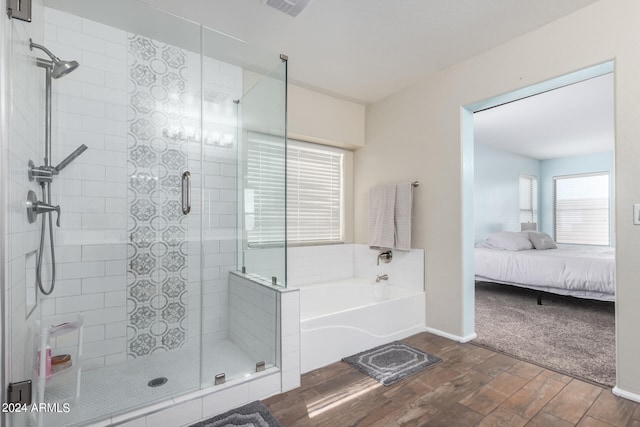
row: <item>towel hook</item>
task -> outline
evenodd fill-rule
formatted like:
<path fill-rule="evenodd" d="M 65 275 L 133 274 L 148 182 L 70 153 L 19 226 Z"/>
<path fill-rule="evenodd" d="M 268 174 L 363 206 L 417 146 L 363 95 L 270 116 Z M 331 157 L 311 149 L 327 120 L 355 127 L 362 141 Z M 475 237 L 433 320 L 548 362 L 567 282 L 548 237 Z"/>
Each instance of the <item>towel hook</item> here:
<path fill-rule="evenodd" d="M 412 181 L 411 184 L 413 188 L 414 186 L 414 188 L 419 186 L 419 181 Z"/>

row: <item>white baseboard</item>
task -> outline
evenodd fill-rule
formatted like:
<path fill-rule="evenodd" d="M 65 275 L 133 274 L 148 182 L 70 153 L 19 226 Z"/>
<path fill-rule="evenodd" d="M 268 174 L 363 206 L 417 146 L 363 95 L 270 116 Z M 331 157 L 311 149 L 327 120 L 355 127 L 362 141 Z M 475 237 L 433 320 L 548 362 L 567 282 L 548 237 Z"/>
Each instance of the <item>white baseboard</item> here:
<path fill-rule="evenodd" d="M 638 394 L 620 389 L 617 385 L 612 389 L 612 393 L 617 396 L 636 402 L 640 403 L 640 394 Z"/>
<path fill-rule="evenodd" d="M 478 336 L 475 332 L 471 334 L 464 336 L 460 336 L 452 334 L 430 327 L 426 327 L 425 330 L 430 333 L 462 343 L 468 342 L 476 338 Z"/>

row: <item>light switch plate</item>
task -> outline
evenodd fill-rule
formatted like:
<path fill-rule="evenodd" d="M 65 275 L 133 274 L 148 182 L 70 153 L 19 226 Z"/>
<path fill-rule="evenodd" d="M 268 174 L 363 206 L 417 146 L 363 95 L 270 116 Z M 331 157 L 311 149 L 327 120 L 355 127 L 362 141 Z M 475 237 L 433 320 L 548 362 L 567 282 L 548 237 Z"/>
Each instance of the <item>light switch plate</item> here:
<path fill-rule="evenodd" d="M 633 207 L 633 224 L 636 225 L 640 225 L 640 204 L 634 204 Z"/>

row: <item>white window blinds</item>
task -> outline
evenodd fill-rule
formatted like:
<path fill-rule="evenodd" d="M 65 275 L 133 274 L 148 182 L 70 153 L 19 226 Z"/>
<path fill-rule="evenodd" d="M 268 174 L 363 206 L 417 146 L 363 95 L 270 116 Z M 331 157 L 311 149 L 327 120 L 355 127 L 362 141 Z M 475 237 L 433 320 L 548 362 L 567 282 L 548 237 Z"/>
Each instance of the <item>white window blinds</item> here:
<path fill-rule="evenodd" d="M 286 238 L 289 244 L 323 243 L 340 242 L 343 238 L 343 172 L 344 154 L 342 150 L 288 139 L 287 144 Z M 247 234 L 249 246 L 271 245 L 283 242 L 285 232 L 283 187 L 285 174 L 284 169 L 282 140 L 252 132 L 249 137 L 247 163 L 247 189 L 245 193 L 245 210 Z"/>
<path fill-rule="evenodd" d="M 519 196 L 520 218 L 520 223 L 537 223 L 538 215 L 537 209 L 538 191 L 538 182 L 537 177 L 529 175 L 519 175 Z"/>
<path fill-rule="evenodd" d="M 251 132 L 248 139 L 247 150 L 246 181 L 244 206 L 245 216 L 245 227 L 249 246 L 280 245 L 284 244 L 285 238 L 285 146 L 283 138 Z"/>
<path fill-rule="evenodd" d="M 344 155 L 342 150 L 297 141 L 289 139 L 287 154 L 287 237 L 288 243 L 325 243 L 342 241 L 343 169 Z"/>
<path fill-rule="evenodd" d="M 610 245 L 609 206 L 609 197 L 610 190 L 608 173 L 554 177 L 555 240 L 559 243 L 583 244 L 592 245 Z"/>

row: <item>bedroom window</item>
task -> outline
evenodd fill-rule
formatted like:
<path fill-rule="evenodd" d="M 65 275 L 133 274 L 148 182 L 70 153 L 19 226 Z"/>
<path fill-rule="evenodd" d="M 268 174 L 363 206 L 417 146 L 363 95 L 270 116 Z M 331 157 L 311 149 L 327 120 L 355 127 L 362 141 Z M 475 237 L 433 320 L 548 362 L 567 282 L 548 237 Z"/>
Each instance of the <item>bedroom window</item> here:
<path fill-rule="evenodd" d="M 288 139 L 287 144 L 286 167 L 287 190 L 286 195 L 287 217 L 286 230 L 287 244 L 306 244 L 337 243 L 343 241 L 343 176 L 344 150 Z M 281 219 L 284 200 L 280 191 L 271 191 L 282 187 L 285 169 L 282 159 L 283 152 L 281 139 L 257 133 L 250 133 L 247 163 L 248 172 L 247 176 L 248 202 L 245 206 L 245 213 L 247 225 L 247 238 L 249 247 L 261 247 L 281 244 L 284 236 L 284 223 Z"/>
<path fill-rule="evenodd" d="M 537 223 L 538 212 L 537 211 L 538 189 L 538 181 L 536 176 L 527 175 L 521 174 L 519 177 L 520 223 Z"/>
<path fill-rule="evenodd" d="M 554 226 L 555 240 L 560 243 L 609 246 L 610 242 L 609 207 L 610 190 L 608 173 L 596 173 L 594 174 L 586 174 L 554 177 L 554 211 L 555 221 Z"/>

